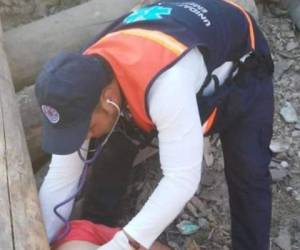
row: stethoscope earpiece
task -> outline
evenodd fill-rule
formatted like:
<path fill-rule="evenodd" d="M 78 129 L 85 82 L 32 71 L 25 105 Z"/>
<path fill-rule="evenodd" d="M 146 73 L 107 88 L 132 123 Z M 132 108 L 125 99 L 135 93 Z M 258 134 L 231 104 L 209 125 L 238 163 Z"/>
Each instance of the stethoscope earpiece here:
<path fill-rule="evenodd" d="M 115 102 L 110 99 L 106 99 L 106 102 L 114 106 L 117 110 L 120 115 L 120 109 L 119 105 L 115 103 Z"/>

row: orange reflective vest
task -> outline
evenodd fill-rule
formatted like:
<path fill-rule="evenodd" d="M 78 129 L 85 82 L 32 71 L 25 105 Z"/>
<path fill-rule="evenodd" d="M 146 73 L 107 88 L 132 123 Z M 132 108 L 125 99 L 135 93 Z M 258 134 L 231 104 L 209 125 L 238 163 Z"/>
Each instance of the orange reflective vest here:
<path fill-rule="evenodd" d="M 133 118 L 138 127 L 147 132 L 151 131 L 156 128 L 148 114 L 147 95 L 153 83 L 158 76 L 173 65 L 193 47 L 180 41 L 173 36 L 161 31 L 135 27 L 121 29 L 111 32 L 101 38 L 83 52 L 87 55 L 99 55 L 105 58 L 111 66 L 121 89 Z M 240 7 L 235 4 L 232 4 L 237 8 L 242 11 L 247 21 L 249 29 L 251 49 L 255 49 L 255 42 L 253 28 L 249 15 Z M 203 125 L 203 130 L 204 134 L 208 132 L 213 125 L 217 112 L 217 108 L 215 108 Z"/>

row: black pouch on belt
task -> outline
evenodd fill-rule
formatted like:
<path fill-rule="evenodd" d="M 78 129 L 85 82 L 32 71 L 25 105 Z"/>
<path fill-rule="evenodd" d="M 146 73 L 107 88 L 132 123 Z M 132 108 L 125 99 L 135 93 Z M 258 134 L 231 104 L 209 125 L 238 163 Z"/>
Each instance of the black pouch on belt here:
<path fill-rule="evenodd" d="M 197 101 L 201 119 L 203 124 L 207 120 L 211 113 L 217 108 L 217 114 L 212 127 L 205 135 L 209 135 L 215 133 L 220 133 L 230 126 L 239 118 L 248 111 L 255 98 L 255 84 L 259 82 L 263 83 L 263 78 L 272 74 L 274 70 L 274 67 L 272 59 L 270 55 L 260 55 L 253 51 L 246 59 L 244 62 L 239 61 L 235 63 L 228 77 L 220 87 L 219 85 L 217 77 L 211 74 L 208 75 L 201 89 L 197 94 Z M 211 80 L 215 81 L 215 90 L 212 94 L 207 96 L 203 95 L 204 88 L 209 84 Z M 234 72 L 238 69 L 238 73 L 234 76 Z"/>

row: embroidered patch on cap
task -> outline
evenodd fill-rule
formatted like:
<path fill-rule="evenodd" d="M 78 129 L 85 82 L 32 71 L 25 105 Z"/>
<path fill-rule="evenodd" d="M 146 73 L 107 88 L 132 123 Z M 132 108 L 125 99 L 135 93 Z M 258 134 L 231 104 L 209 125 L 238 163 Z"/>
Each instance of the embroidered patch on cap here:
<path fill-rule="evenodd" d="M 58 123 L 60 119 L 60 116 L 57 110 L 54 108 L 50 106 L 46 105 L 42 105 L 41 107 L 44 114 L 51 123 L 54 124 Z"/>

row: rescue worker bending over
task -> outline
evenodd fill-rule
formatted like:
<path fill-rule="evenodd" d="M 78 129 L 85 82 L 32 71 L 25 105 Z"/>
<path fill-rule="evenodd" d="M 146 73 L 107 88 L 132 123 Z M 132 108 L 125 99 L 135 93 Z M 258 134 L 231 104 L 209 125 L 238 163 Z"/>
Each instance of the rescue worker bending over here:
<path fill-rule="evenodd" d="M 219 132 L 224 153 L 225 171 L 229 191 L 232 228 L 232 246 L 234 250 L 269 250 L 271 207 L 270 175 L 268 168 L 271 157 L 269 145 L 272 134 L 273 110 L 273 90 L 272 81 L 273 65 L 267 43 L 252 17 L 240 7 L 225 0 L 196 0 L 190 1 L 168 0 L 155 3 L 136 10 L 121 18 L 80 53 L 62 53 L 48 62 L 44 67 L 37 80 L 36 93 L 44 117 L 43 148 L 53 154 L 50 168 L 40 191 L 41 206 L 49 240 L 54 238 L 63 223 L 53 212 L 53 208 L 76 191 L 84 165 L 77 153 L 78 149 L 85 158 L 89 147 L 92 156 L 93 147 L 89 145 L 113 130 L 118 120 L 126 125 L 126 136 L 119 136 L 121 132 L 113 133 L 108 143 L 110 150 L 103 149 L 102 154 L 95 156 L 91 187 L 88 194 L 86 218 L 95 216 L 98 222 L 113 226 L 124 190 L 133 157 L 137 150 L 123 145 L 132 145 L 126 138 L 132 134 L 130 129 L 141 131 L 139 137 L 145 138 L 157 131 L 160 161 L 163 176 L 153 193 L 138 214 L 101 249 L 121 250 L 142 247 L 148 248 L 163 231 L 176 217 L 196 191 L 200 181 L 203 150 L 203 136 Z M 68 218 L 72 209 L 73 201 L 59 209 L 60 214 Z M 110 160 L 119 162 L 108 168 Z"/>

